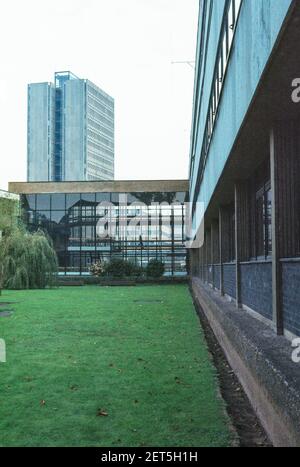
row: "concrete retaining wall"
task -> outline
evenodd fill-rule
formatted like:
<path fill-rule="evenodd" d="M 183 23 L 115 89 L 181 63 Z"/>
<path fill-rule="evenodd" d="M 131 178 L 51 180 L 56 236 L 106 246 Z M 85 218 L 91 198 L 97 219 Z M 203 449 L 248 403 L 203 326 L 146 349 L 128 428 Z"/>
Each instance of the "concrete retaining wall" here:
<path fill-rule="evenodd" d="M 219 296 L 218 292 L 212 291 L 210 287 L 204 285 L 197 279 L 192 279 L 191 286 L 195 302 L 200 312 L 204 312 L 208 319 L 213 331 L 225 353 L 230 364 L 240 381 L 255 411 L 271 440 L 275 446 L 289 447 L 300 446 L 300 364 L 293 363 L 291 356 L 293 350 L 290 343 L 286 338 L 277 336 L 270 327 L 253 317 L 245 311 L 238 309 L 232 304 Z"/>

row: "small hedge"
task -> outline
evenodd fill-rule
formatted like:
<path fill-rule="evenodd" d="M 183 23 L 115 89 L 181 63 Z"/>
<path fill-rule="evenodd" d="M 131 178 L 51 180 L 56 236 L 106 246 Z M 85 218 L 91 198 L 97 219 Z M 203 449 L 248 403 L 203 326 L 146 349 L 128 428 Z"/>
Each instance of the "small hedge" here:
<path fill-rule="evenodd" d="M 159 278 L 164 275 L 165 268 L 163 263 L 159 261 L 155 260 L 151 260 L 148 264 L 146 269 L 144 269 L 140 266 L 137 265 L 132 262 L 121 259 L 114 258 L 109 262 L 103 262 L 99 261 L 95 263 L 90 267 L 90 271 L 93 276 L 98 277 L 108 277 L 120 279 L 121 278 L 141 278 L 145 277 L 154 278 Z"/>
<path fill-rule="evenodd" d="M 154 260 L 150 260 L 146 268 L 147 276 L 151 278 L 159 278 L 163 276 L 165 271 L 165 264 L 160 261 L 153 259 Z"/>
<path fill-rule="evenodd" d="M 143 274 L 143 269 L 140 267 L 129 261 L 124 260 L 115 258 L 108 262 L 103 262 L 99 261 L 93 264 L 90 268 L 91 274 L 97 277 L 109 277 L 116 278 L 137 277 L 141 277 Z"/>
<path fill-rule="evenodd" d="M 116 278 L 131 277 L 136 275 L 137 269 L 134 263 L 121 259 L 112 259 L 110 263 L 107 264 L 106 269 L 106 274 L 109 276 Z"/>

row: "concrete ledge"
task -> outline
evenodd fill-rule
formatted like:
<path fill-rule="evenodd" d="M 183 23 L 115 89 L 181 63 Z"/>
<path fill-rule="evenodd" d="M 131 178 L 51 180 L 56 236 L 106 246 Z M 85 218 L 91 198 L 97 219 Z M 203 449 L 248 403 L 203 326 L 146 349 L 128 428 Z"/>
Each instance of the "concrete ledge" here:
<path fill-rule="evenodd" d="M 238 310 L 235 306 L 224 299 L 198 279 L 193 279 L 191 283 L 192 291 L 195 302 L 200 312 L 204 312 L 211 325 L 213 331 L 225 353 L 230 364 L 240 381 L 255 411 L 274 446 L 281 447 L 300 447 L 300 364 L 293 363 L 291 357 L 293 349 L 290 342 L 284 337 L 278 337 L 269 326 L 256 319 L 244 310 Z"/>
<path fill-rule="evenodd" d="M 76 275 L 75 276 L 69 275 L 71 276 L 58 275 L 58 284 L 62 286 L 67 285 L 73 284 L 78 285 L 97 285 L 101 286 L 122 285 L 171 285 L 186 284 L 190 281 L 188 276 L 168 277 L 163 277 L 155 279 L 147 278 L 125 278 L 101 277 L 101 278 L 89 275 L 84 276 Z"/>
<path fill-rule="evenodd" d="M 189 188 L 189 184 L 188 180 L 150 180 L 142 181 L 138 180 L 128 181 L 102 181 L 46 182 L 9 182 L 9 191 L 14 193 L 23 194 L 46 193 L 85 193 L 106 192 L 123 193 L 146 192 L 188 192 Z"/>

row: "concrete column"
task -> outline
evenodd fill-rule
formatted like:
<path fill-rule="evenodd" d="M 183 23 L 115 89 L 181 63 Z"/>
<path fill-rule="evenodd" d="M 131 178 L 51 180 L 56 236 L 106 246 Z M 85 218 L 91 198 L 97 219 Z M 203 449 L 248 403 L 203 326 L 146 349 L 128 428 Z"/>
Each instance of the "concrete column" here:
<path fill-rule="evenodd" d="M 236 271 L 236 304 L 239 309 L 242 305 L 241 298 L 241 284 L 240 263 L 241 259 L 240 257 L 241 247 L 240 243 L 241 237 L 240 233 L 241 231 L 241 213 L 240 204 L 241 186 L 240 182 L 236 182 L 235 185 L 235 249 Z"/>
<path fill-rule="evenodd" d="M 220 292 L 221 296 L 224 296 L 224 266 L 223 268 L 224 260 L 223 237 L 223 233 L 224 213 L 224 208 L 220 206 L 219 211 L 219 247 L 220 267 Z"/>
<path fill-rule="evenodd" d="M 211 260 L 210 262 L 212 270 L 212 285 L 214 289 L 214 240 L 213 242 L 214 236 L 214 225 L 212 222 L 210 231 L 211 239 L 211 249 L 210 254 Z"/>
<path fill-rule="evenodd" d="M 236 267 L 236 299 L 237 307 L 240 308 L 242 304 L 241 291 L 241 262 L 244 261 L 249 260 L 249 194 L 247 181 L 239 181 L 235 183 L 235 245 Z"/>
<path fill-rule="evenodd" d="M 208 247 L 207 236 L 207 232 L 205 232 L 205 242 L 204 246 L 205 250 L 204 256 L 205 254 L 205 282 L 208 283 L 209 283 L 209 279 L 208 262 Z"/>

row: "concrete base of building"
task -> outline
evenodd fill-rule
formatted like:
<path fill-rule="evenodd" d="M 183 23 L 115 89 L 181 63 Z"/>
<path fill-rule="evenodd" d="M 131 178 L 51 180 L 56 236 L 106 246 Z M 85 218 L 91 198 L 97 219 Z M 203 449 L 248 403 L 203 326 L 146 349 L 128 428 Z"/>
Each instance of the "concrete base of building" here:
<path fill-rule="evenodd" d="M 169 285 L 186 284 L 190 281 L 188 276 L 177 276 L 163 277 L 154 279 L 148 278 L 125 279 L 116 279 L 108 277 L 100 278 L 94 276 L 88 275 L 58 275 L 58 285 L 62 286 L 75 285 L 88 285 L 111 286 L 146 285 Z"/>
<path fill-rule="evenodd" d="M 284 337 L 279 336 L 266 324 L 258 320 L 245 310 L 236 308 L 235 304 L 231 303 L 195 277 L 191 282 L 191 286 L 194 299 L 198 311 L 205 314 L 215 335 L 224 351 L 229 363 L 240 381 L 256 413 L 274 446 L 279 447 L 300 447 L 300 365 L 292 362 L 292 355 L 293 349 L 290 342 Z"/>

